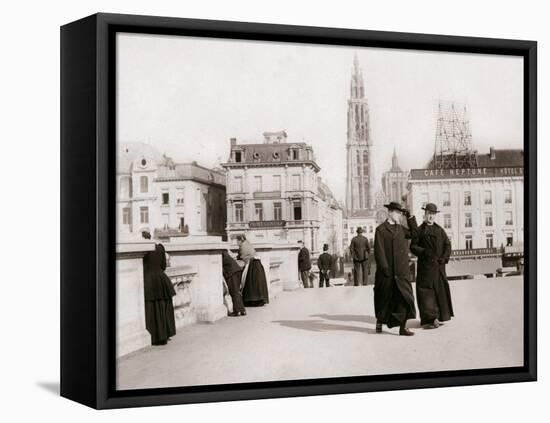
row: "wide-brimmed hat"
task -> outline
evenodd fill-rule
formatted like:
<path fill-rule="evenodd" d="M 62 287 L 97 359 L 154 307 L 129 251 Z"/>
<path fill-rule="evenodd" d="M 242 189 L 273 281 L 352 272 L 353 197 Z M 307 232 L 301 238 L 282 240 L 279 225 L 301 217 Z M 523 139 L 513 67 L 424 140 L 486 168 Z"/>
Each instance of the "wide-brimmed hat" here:
<path fill-rule="evenodd" d="M 428 203 L 421 209 L 427 211 L 431 213 L 439 213 L 438 209 L 437 211 L 437 206 L 433 203 Z"/>
<path fill-rule="evenodd" d="M 405 211 L 405 208 L 401 206 L 402 205 L 398 203 L 393 201 L 388 204 L 386 204 L 383 206 L 389 209 L 387 210 L 397 210 L 403 212 Z"/>

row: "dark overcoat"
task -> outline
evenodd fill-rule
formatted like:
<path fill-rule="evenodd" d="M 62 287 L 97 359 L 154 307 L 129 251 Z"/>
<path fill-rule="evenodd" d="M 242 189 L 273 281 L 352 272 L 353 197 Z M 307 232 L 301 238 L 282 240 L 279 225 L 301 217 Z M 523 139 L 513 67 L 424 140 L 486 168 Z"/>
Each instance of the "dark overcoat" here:
<path fill-rule="evenodd" d="M 407 220 L 408 228 L 398 224 L 393 225 L 386 221 L 378 226 L 375 231 L 374 252 L 376 267 L 374 293 L 375 312 L 377 320 L 382 323 L 390 325 L 392 321 L 392 316 L 399 302 L 406 302 L 405 320 L 415 318 L 416 314 L 413 290 L 412 289 L 409 262 L 409 247 L 407 239 L 413 238 L 416 233 L 417 227 L 416 219 L 412 217 Z"/>
<path fill-rule="evenodd" d="M 222 268 L 223 276 L 227 283 L 234 274 L 242 270 L 236 260 L 231 257 L 227 251 L 222 251 Z"/>
<path fill-rule="evenodd" d="M 175 317 L 172 298 L 176 293 L 170 279 L 164 272 L 167 266 L 164 247 L 160 244 L 156 244 L 154 251 L 147 252 L 143 259 L 144 283 L 145 311 L 145 318 L 146 328 L 149 332 L 151 336 L 151 341 L 153 345 L 159 345 L 166 344 L 169 337 L 176 335 Z"/>
<path fill-rule="evenodd" d="M 165 250 L 162 244 L 155 244 L 155 250 L 146 253 L 143 259 L 144 279 L 144 293 L 146 301 L 164 300 L 171 299 L 176 293 L 170 279 L 164 272 L 167 266 L 166 261 Z"/>
<path fill-rule="evenodd" d="M 298 261 L 299 271 L 307 271 L 311 269 L 311 262 L 309 250 L 305 247 L 304 247 L 300 249 L 298 256 Z"/>
<path fill-rule="evenodd" d="M 353 261 L 362 261 L 367 260 L 370 252 L 370 247 L 369 242 L 367 238 L 361 235 L 358 235 L 351 239 L 350 249 L 350 253 Z"/>
<path fill-rule="evenodd" d="M 410 249 L 418 258 L 416 286 L 417 301 L 421 320 L 421 324 L 428 324 L 433 322 L 435 318 L 441 321 L 447 321 L 454 315 L 453 310 L 449 285 L 446 273 L 445 266 L 448 262 L 451 254 L 451 245 L 448 237 L 444 229 L 436 223 L 429 225 L 424 222 L 418 229 L 417 234 L 412 241 Z"/>

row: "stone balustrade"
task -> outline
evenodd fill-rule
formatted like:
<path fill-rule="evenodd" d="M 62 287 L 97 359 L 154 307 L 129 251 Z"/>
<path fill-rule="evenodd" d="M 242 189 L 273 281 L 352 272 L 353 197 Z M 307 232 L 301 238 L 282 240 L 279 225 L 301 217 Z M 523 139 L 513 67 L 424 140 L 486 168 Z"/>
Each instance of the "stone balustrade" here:
<path fill-rule="evenodd" d="M 227 316 L 227 309 L 224 304 L 222 262 L 221 251 L 229 249 L 236 253 L 237 249 L 235 245 L 220 241 L 214 237 L 205 237 L 201 239 L 190 237 L 184 240 L 174 239 L 163 244 L 168 256 L 166 273 L 171 279 L 177 294 L 173 299 L 176 322 L 176 328 L 181 329 L 187 325 L 199 322 L 211 323 Z M 150 345 L 150 336 L 145 327 L 145 314 L 142 257 L 149 251 L 154 251 L 155 242 L 125 242 L 117 244 L 116 265 L 117 272 L 116 303 L 116 322 L 117 358 Z M 299 250 L 298 245 L 289 243 L 271 244 L 253 244 L 265 269 L 270 300 L 275 299 L 282 290 L 292 290 L 300 287 L 297 259 Z"/>

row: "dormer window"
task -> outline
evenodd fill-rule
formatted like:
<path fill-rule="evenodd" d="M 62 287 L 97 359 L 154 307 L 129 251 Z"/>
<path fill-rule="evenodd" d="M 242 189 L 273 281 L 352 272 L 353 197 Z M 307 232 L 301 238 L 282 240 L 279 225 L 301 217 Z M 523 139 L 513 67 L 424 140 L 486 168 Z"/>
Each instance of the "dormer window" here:
<path fill-rule="evenodd" d="M 242 162 L 242 153 L 240 151 L 236 151 L 235 154 L 235 162 L 239 163 Z"/>
<path fill-rule="evenodd" d="M 298 160 L 299 158 L 299 153 L 297 149 L 293 149 L 292 152 L 292 159 L 294 160 Z"/>

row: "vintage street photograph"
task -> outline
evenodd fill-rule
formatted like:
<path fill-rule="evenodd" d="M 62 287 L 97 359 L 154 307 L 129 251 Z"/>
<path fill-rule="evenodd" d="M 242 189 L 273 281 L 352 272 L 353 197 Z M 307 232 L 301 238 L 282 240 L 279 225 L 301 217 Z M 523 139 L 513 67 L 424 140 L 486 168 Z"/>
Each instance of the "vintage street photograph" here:
<path fill-rule="evenodd" d="M 121 33 L 116 34 L 116 290 L 116 390 L 124 390 L 515 367 L 523 366 L 524 208 L 524 58 L 514 56 Z"/>

